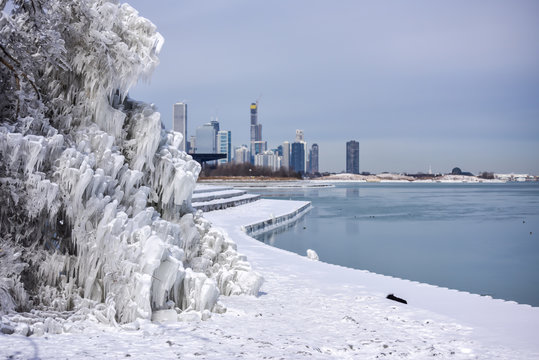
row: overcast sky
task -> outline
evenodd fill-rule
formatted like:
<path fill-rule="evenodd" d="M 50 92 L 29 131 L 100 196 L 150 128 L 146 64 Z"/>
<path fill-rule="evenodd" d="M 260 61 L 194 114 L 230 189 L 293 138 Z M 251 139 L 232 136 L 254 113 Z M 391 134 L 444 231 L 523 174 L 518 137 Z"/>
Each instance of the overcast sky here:
<path fill-rule="evenodd" d="M 149 84 L 141 83 L 131 91 L 131 97 L 156 104 L 166 128 L 171 128 L 172 104 L 180 100 L 188 103 L 188 131 L 193 135 L 197 127 L 217 116 L 222 129 L 232 131 L 232 145 L 249 144 L 249 104 L 259 98 L 259 122 L 263 124 L 263 138 L 271 149 L 286 141 L 294 141 L 295 129 L 303 129 L 309 146 L 318 142 L 320 149 L 320 170 L 325 171 L 340 171 L 345 169 L 345 142 L 352 139 L 360 141 L 360 171 L 426 172 L 430 165 L 433 171 L 446 172 L 457 166 L 466 171 L 522 172 L 539 174 L 539 1 L 463 1 L 364 1 L 354 0 L 322 1 L 310 0 L 268 1 L 236 0 L 222 1 L 132 0 L 127 2 L 155 24 L 166 40 L 160 55 L 161 62 Z"/>

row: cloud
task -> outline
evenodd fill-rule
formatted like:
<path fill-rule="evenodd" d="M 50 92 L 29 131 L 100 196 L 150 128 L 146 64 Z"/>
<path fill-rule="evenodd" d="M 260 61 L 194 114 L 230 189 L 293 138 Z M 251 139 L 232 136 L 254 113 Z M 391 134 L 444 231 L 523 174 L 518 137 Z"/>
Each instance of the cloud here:
<path fill-rule="evenodd" d="M 415 165 L 417 139 L 433 139 L 450 144 L 462 141 L 482 141 L 495 147 L 501 140 L 539 143 L 539 104 L 536 100 L 539 93 L 539 44 L 536 40 L 539 29 L 539 3 L 532 1 L 507 2 L 499 0 L 470 2 L 394 1 L 340 1 L 329 4 L 324 1 L 265 2 L 236 1 L 182 2 L 167 1 L 149 2 L 138 0 L 129 2 L 155 23 L 166 38 L 160 65 L 150 86 L 139 86 L 132 93 L 139 98 L 155 102 L 161 110 L 166 124 L 170 125 L 172 103 L 182 99 L 190 99 L 189 118 L 191 131 L 214 115 L 218 116 L 223 128 L 232 130 L 233 144 L 248 143 L 249 103 L 263 94 L 259 112 L 264 136 L 272 147 L 286 140 L 293 140 L 295 128 L 304 129 L 308 141 L 329 144 L 321 153 L 338 153 L 346 141 L 353 138 L 368 140 L 377 149 L 385 149 L 397 140 L 402 158 L 397 161 L 379 151 L 369 152 L 369 160 L 387 170 Z M 496 156 L 501 166 L 509 169 L 518 161 Z M 440 151 L 440 161 L 450 162 L 449 157 Z M 533 168 L 539 174 L 539 164 L 529 164 Z"/>

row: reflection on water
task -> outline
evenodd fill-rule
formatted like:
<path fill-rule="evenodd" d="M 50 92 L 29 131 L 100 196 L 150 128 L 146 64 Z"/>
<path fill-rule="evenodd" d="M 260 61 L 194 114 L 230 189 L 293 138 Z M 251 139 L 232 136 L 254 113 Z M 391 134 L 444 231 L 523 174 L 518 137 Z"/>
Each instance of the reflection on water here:
<path fill-rule="evenodd" d="M 348 187 L 350 188 L 346 188 L 346 196 L 349 198 L 359 198 L 359 193 L 360 195 L 359 188 L 360 187 Z"/>
<path fill-rule="evenodd" d="M 346 234 L 350 236 L 352 236 L 358 234 L 360 230 L 359 223 L 358 221 L 346 221 Z"/>
<path fill-rule="evenodd" d="M 259 234 L 255 236 L 255 238 L 265 243 L 273 246 L 278 235 L 288 231 L 293 228 L 298 224 L 304 223 L 304 219 L 305 213 L 300 218 L 295 221 L 289 223 L 278 228 Z"/>
<path fill-rule="evenodd" d="M 348 183 L 331 188 L 252 191 L 267 197 L 312 201 L 313 207 L 311 212 L 294 224 L 263 235 L 259 239 L 274 246 L 305 255 L 307 249 L 314 249 L 323 261 L 341 265 L 424 282 L 539 306 L 539 184 L 366 184 Z"/>

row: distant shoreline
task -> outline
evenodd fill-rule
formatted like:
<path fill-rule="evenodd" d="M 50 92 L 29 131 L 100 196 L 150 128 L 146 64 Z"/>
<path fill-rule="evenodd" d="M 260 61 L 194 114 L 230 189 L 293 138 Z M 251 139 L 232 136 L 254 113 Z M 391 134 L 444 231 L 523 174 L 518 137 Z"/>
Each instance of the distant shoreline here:
<path fill-rule="evenodd" d="M 248 183 L 252 182 L 257 183 L 267 182 L 280 183 L 315 182 L 325 183 L 344 182 L 379 183 L 491 183 L 522 182 L 539 182 L 539 177 L 535 176 L 525 175 L 501 174 L 493 179 L 485 179 L 477 176 L 455 175 L 450 174 L 423 178 L 418 178 L 406 175 L 385 173 L 376 175 L 368 175 L 348 174 L 336 174 L 310 179 L 285 178 L 281 177 L 247 176 L 220 176 L 199 178 L 197 183 Z"/>

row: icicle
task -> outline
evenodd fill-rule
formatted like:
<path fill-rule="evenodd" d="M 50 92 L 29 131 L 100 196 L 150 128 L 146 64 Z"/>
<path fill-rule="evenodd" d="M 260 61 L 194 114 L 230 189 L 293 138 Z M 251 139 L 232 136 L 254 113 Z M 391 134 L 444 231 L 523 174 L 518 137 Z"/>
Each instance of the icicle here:
<path fill-rule="evenodd" d="M 33 273 L 40 284 L 26 284 L 41 306 L 61 311 L 74 309 L 110 325 L 131 322 L 138 318 L 151 319 L 153 311 L 179 309 L 196 311 L 196 319 L 207 319 L 209 311 L 216 308 L 219 294 L 258 294 L 262 279 L 236 250 L 234 243 L 193 211 L 191 198 L 201 166 L 178 148 L 184 140 L 181 134 L 164 130 L 159 114 L 152 106 L 126 99 L 127 92 L 139 79 L 149 76 L 157 64 L 163 39 L 151 22 L 140 17 L 130 5 L 91 0 L 69 4 L 69 12 L 60 6 L 68 2 L 44 2 L 51 20 L 40 25 L 49 27 L 34 35 L 45 42 L 40 52 L 47 52 L 47 59 L 41 59 L 37 51 L 32 63 L 33 79 L 50 92 L 31 96 L 21 89 L 25 114 L 0 124 L 0 197 L 7 205 L 0 208 L 0 248 L 11 257 L 0 261 L 0 313 L 31 305 L 20 277 L 23 268 Z M 33 332 L 62 331 L 60 324 L 49 321 L 34 328 Z M 13 39 L 27 39 L 13 29 Z M 26 46 L 36 46 L 31 40 Z"/>

